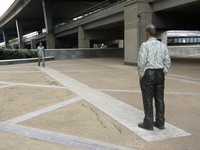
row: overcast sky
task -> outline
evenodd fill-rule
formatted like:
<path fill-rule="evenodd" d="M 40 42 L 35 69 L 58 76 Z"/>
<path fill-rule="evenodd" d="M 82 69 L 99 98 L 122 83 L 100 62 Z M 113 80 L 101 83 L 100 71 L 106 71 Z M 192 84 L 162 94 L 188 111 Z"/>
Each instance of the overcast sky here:
<path fill-rule="evenodd" d="M 0 0 L 0 16 L 7 10 L 14 1 L 15 0 Z"/>

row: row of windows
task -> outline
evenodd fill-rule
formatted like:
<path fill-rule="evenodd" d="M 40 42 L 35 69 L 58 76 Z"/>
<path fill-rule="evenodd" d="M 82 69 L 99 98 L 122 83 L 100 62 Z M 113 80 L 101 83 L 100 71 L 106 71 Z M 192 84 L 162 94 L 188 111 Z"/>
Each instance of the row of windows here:
<path fill-rule="evenodd" d="M 169 37 L 168 40 L 168 45 L 173 45 L 188 44 L 200 44 L 200 37 Z"/>

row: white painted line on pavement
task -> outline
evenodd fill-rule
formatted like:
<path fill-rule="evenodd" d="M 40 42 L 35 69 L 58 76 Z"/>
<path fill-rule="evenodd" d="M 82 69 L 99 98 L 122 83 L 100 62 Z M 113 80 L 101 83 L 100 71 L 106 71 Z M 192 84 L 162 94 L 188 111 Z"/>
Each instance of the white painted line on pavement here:
<path fill-rule="evenodd" d="M 154 131 L 149 131 L 138 128 L 138 123 L 140 123 L 143 119 L 143 112 L 125 103 L 98 90 L 92 88 L 76 80 L 48 67 L 46 68 L 40 68 L 40 70 L 47 74 L 64 85 L 65 86 L 70 90 L 74 92 L 107 114 L 117 121 L 124 125 L 125 126 L 144 139 L 148 141 L 156 141 L 161 140 L 178 137 L 187 136 L 191 135 L 191 134 L 180 129 L 170 124 L 166 123 L 166 129 L 164 130 L 158 130 L 156 127 Z"/>
<path fill-rule="evenodd" d="M 36 117 L 43 114 L 53 111 L 60 108 L 64 107 L 73 103 L 75 103 L 83 99 L 80 97 L 76 97 L 74 98 L 73 98 L 69 100 L 67 100 L 63 102 L 58 103 L 54 105 L 41 109 L 27 114 L 14 118 L 7 121 L 5 122 L 10 123 L 16 124 L 24 121 L 25 121 L 34 117 Z"/>
<path fill-rule="evenodd" d="M 14 74 L 18 74 L 31 73 L 38 73 L 40 71 L 0 71 L 0 74 L 11 74 L 9 73 Z"/>
<path fill-rule="evenodd" d="M 65 88 L 67 87 L 62 86 L 58 86 L 44 85 L 35 84 L 23 83 L 10 82 L 0 81 L 0 83 L 5 84 L 9 84 L 11 86 L 26 86 L 35 87 L 50 88 L 67 89 Z"/>
<path fill-rule="evenodd" d="M 0 86 L 0 88 L 5 88 L 15 86 L 11 84 L 8 85 Z"/>
<path fill-rule="evenodd" d="M 193 84 L 197 84 L 200 85 L 200 80 L 198 79 L 190 78 L 182 76 L 171 74 L 167 74 L 169 75 L 165 78 L 178 81 L 185 82 Z"/>
<path fill-rule="evenodd" d="M 63 73 L 67 73 L 80 72 L 110 72 L 114 70 L 69 70 L 67 71 L 62 71 Z"/>
<path fill-rule="evenodd" d="M 97 89 L 104 92 L 117 92 L 132 93 L 141 93 L 141 91 L 139 90 L 127 90 L 113 89 Z M 187 95 L 196 96 L 200 96 L 200 93 L 186 92 L 165 92 L 166 95 Z"/>
<path fill-rule="evenodd" d="M 141 91 L 137 90 L 129 90 L 115 89 L 97 89 L 104 92 L 118 92 L 131 93 L 141 93 Z"/>
<path fill-rule="evenodd" d="M 73 136 L 59 133 L 52 132 L 44 130 L 32 128 L 14 124 L 10 124 L 5 122 L 0 122 L 0 131 L 2 131 L 7 133 L 11 133 L 13 134 L 31 138 L 49 142 L 59 144 L 65 145 L 66 146 L 75 147 L 87 150 L 136 150 L 132 148 L 130 148 L 123 147 L 116 145 L 107 143 L 94 140 L 90 140 L 90 139 Z"/>

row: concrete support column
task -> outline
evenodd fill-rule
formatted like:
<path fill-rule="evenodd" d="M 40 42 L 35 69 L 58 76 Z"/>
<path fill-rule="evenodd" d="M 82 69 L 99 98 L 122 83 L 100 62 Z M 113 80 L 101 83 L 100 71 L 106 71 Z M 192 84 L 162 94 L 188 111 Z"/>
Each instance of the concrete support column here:
<path fill-rule="evenodd" d="M 15 46 L 14 45 L 10 46 L 13 48 L 11 49 L 15 49 Z"/>
<path fill-rule="evenodd" d="M 52 33 L 53 31 L 53 5 L 52 1 L 44 0 L 42 2 L 43 6 L 43 10 L 44 16 L 45 26 L 47 33 Z"/>
<path fill-rule="evenodd" d="M 161 40 L 161 42 L 163 42 L 166 46 L 167 44 L 167 32 L 165 31 L 157 31 L 157 38 Z"/>
<path fill-rule="evenodd" d="M 53 2 L 48 0 L 44 0 L 42 1 L 44 16 L 45 26 L 47 34 L 46 35 L 46 46 L 47 44 L 46 48 L 49 49 L 55 49 L 55 37 L 53 33 Z"/>
<path fill-rule="evenodd" d="M 17 33 L 18 37 L 19 49 L 24 49 L 23 36 L 23 28 L 21 23 L 17 18 L 16 20 L 16 25 Z"/>
<path fill-rule="evenodd" d="M 167 31 L 159 30 L 157 30 L 156 33 L 156 38 L 166 45 L 167 45 Z"/>
<path fill-rule="evenodd" d="M 31 41 L 31 49 L 36 49 L 36 41 L 37 40 L 33 39 Z"/>
<path fill-rule="evenodd" d="M 21 42 L 18 44 L 19 48 L 20 49 L 24 49 L 25 47 L 25 43 Z"/>
<path fill-rule="evenodd" d="M 138 0 L 124 7 L 124 21 L 125 25 L 124 38 L 124 42 L 125 48 L 124 52 L 125 60 L 124 58 L 125 64 L 137 65 L 137 57 L 139 48 L 142 42 L 146 41 L 145 36 L 145 28 L 148 24 L 152 23 L 152 10 L 150 5 L 146 2 L 141 0 Z"/>
<path fill-rule="evenodd" d="M 86 30 L 85 32 L 83 28 L 81 25 L 78 29 L 78 47 L 81 48 L 90 48 L 90 41 L 86 32 Z"/>
<path fill-rule="evenodd" d="M 124 40 L 119 40 L 118 48 L 119 47 L 120 48 L 124 48 Z"/>
<path fill-rule="evenodd" d="M 5 44 L 5 48 L 9 47 L 8 46 L 8 35 L 7 35 L 5 30 L 2 30 L 3 37 Z"/>
<path fill-rule="evenodd" d="M 55 37 L 53 33 L 48 33 L 50 34 L 46 34 L 46 48 L 49 49 L 55 49 Z"/>

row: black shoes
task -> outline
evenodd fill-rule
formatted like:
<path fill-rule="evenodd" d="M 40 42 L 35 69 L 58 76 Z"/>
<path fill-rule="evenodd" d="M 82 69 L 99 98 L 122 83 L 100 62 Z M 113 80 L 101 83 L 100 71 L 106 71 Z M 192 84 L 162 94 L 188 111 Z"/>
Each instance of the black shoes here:
<path fill-rule="evenodd" d="M 44 64 L 41 66 L 45 67 L 45 64 Z M 38 67 L 40 67 L 40 64 L 38 64 Z"/>
<path fill-rule="evenodd" d="M 143 123 L 139 123 L 138 126 L 139 127 L 143 129 L 150 130 L 152 131 L 153 130 L 153 126 L 151 127 L 152 126 L 148 126 Z M 157 124 L 159 123 L 154 122 L 154 126 L 159 129 L 162 130 L 164 130 L 166 128 L 162 125 Z"/>
<path fill-rule="evenodd" d="M 152 131 L 153 130 L 153 126 L 151 127 L 152 126 L 147 126 L 143 123 L 139 123 L 138 126 L 139 127 L 147 130 L 151 130 Z"/>
<path fill-rule="evenodd" d="M 164 130 L 165 129 L 164 125 L 159 125 L 158 123 L 154 122 L 154 126 L 161 130 Z"/>

